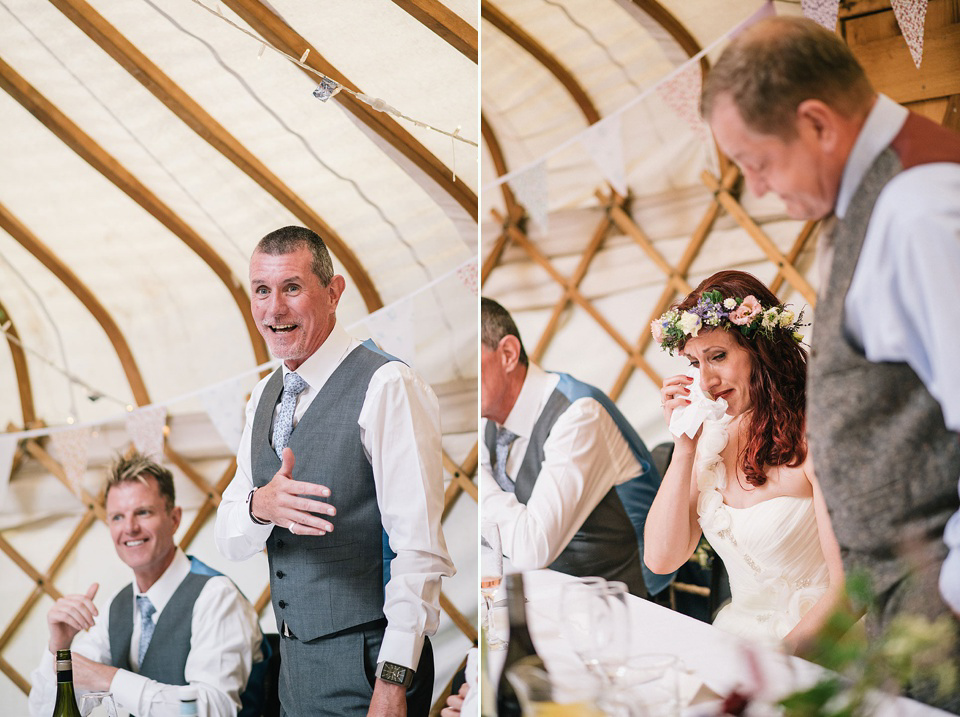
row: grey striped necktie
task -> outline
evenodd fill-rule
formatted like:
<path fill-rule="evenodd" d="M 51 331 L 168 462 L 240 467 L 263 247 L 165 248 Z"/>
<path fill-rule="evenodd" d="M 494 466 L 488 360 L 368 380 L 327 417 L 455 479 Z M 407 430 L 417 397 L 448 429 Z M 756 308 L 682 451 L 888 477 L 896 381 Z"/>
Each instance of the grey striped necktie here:
<path fill-rule="evenodd" d="M 287 446 L 293 430 L 293 420 L 298 396 L 307 386 L 306 382 L 295 372 L 289 372 L 284 377 L 284 386 L 279 413 L 274 433 L 274 448 L 278 457 L 282 458 L 283 449 Z"/>
<path fill-rule="evenodd" d="M 494 476 L 497 483 L 505 492 L 515 493 L 515 483 L 507 476 L 506 469 L 506 462 L 510 447 L 518 437 L 517 435 L 502 426 L 498 426 L 496 436 L 495 457 Z"/>
<path fill-rule="evenodd" d="M 151 602 L 148 597 L 139 594 L 136 598 L 137 605 L 141 618 L 141 630 L 138 653 L 138 662 L 141 667 L 155 629 L 155 624 L 152 619 L 156 609 Z"/>

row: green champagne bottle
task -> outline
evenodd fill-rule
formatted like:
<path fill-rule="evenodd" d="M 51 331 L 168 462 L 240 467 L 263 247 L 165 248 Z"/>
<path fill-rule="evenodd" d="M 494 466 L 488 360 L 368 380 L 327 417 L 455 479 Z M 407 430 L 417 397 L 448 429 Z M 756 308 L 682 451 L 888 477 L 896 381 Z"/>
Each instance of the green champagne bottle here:
<path fill-rule="evenodd" d="M 500 678 L 497 694 L 497 717 L 521 717 L 522 712 L 518 696 L 506 676 L 509 669 L 520 660 L 524 659 L 529 663 L 545 669 L 543 661 L 536 652 L 527 623 L 523 577 L 521 573 L 506 576 L 508 613 L 510 630 L 507 653 Z"/>
<path fill-rule="evenodd" d="M 77 705 L 73 682 L 71 650 L 66 650 L 57 650 L 56 657 L 57 689 L 57 695 L 52 717 L 82 717 Z"/>

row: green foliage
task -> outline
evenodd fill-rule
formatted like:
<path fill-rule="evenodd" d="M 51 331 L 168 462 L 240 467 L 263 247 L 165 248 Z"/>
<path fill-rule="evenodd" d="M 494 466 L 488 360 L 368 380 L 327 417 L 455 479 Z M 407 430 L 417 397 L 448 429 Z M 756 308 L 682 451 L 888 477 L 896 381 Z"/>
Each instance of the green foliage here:
<path fill-rule="evenodd" d="M 832 671 L 811 687 L 793 693 L 779 702 L 788 717 L 852 717 L 869 714 L 868 692 L 875 688 L 898 692 L 908 685 L 926 684 L 935 686 L 940 694 L 946 696 L 956 691 L 960 683 L 955 662 L 951 657 L 958 635 L 952 616 L 943 615 L 934 621 L 915 615 L 897 615 L 877 641 L 868 641 L 864 633 L 854 627 L 859 617 L 874 600 L 869 579 L 864 573 L 850 575 L 846 584 L 848 605 L 837 609 L 828 619 L 806 657 Z"/>

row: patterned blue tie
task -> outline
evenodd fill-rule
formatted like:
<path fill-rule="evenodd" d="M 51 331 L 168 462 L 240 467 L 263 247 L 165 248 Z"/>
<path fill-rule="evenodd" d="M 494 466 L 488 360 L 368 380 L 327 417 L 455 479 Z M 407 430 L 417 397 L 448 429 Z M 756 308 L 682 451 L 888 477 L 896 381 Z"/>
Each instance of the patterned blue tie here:
<path fill-rule="evenodd" d="M 142 666 L 145 655 L 153 635 L 155 627 L 152 617 L 155 613 L 156 609 L 148 598 L 142 595 L 138 595 L 136 599 L 137 605 L 141 618 L 141 632 L 139 644 L 138 659 L 138 663 Z"/>
<path fill-rule="evenodd" d="M 290 372 L 284 378 L 284 386 L 280 409 L 274 433 L 274 448 L 278 457 L 282 458 L 283 449 L 287 446 L 293 430 L 293 421 L 297 399 L 299 395 L 307 386 L 306 382 L 295 372 Z"/>
<path fill-rule="evenodd" d="M 510 447 L 519 436 L 501 426 L 497 427 L 495 454 L 495 465 L 494 476 L 497 483 L 504 492 L 515 493 L 515 483 L 507 476 L 506 469 L 506 462 Z"/>

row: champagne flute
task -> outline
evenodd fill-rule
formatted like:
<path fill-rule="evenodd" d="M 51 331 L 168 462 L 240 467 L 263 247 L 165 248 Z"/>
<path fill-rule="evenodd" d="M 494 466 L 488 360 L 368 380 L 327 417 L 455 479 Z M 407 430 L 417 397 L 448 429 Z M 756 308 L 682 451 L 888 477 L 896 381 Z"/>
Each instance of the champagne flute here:
<path fill-rule="evenodd" d="M 619 581 L 608 581 L 603 591 L 603 608 L 594 613 L 594 628 L 597 640 L 603 647 L 598 653 L 596 658 L 602 675 L 609 685 L 613 685 L 618 678 L 622 676 L 631 653 L 631 635 L 630 612 L 628 600 L 629 591 L 624 583 Z"/>
<path fill-rule="evenodd" d="M 493 598 L 501 582 L 503 575 L 503 558 L 501 540 L 498 525 L 494 522 L 483 521 L 480 527 L 480 584 L 486 610 L 486 623 L 487 643 L 490 650 L 504 650 L 508 644 L 496 635 L 493 617 Z"/>
<path fill-rule="evenodd" d="M 562 595 L 562 605 L 565 634 L 574 651 L 589 669 L 603 679 L 606 685 L 611 686 L 622 672 L 630 651 L 630 627 L 626 585 L 618 581 L 609 582 L 593 578 L 590 582 L 580 581 L 566 585 Z"/>

